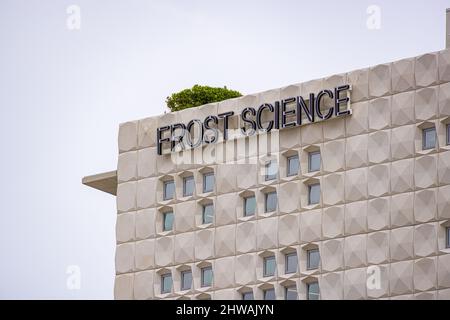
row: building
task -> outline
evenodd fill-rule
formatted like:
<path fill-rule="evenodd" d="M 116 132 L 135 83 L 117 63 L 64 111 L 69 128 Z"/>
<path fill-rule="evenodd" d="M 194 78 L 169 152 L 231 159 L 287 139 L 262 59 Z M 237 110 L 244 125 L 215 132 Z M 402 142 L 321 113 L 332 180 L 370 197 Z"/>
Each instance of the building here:
<path fill-rule="evenodd" d="M 83 183 L 117 196 L 117 235 L 115 299 L 450 299 L 450 49 L 375 66 L 173 113 L 120 124 L 118 141 L 119 151 L 117 171 L 85 177 Z M 450 47 L 450 12 L 447 10 L 447 47 Z M 179 151 L 183 142 L 187 149 Z"/>

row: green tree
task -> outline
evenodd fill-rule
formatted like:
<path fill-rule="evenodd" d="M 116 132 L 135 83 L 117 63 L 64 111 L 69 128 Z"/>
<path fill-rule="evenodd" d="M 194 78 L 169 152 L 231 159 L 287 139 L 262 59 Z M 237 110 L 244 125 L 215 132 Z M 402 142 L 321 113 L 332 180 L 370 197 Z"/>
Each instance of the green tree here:
<path fill-rule="evenodd" d="M 213 87 L 205 86 L 195 85 L 189 89 L 185 89 L 179 92 L 173 94 L 169 97 L 167 97 L 166 102 L 168 108 L 172 111 L 177 111 L 202 105 L 210 103 L 222 101 L 228 99 L 234 98 L 242 96 L 240 92 L 232 90 L 227 89 L 227 87 Z"/>

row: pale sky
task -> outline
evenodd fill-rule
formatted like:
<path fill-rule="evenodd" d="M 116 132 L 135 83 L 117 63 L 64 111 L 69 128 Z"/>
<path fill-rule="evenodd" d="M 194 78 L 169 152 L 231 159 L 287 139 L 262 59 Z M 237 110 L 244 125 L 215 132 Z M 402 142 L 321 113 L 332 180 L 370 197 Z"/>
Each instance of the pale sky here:
<path fill-rule="evenodd" d="M 2 211 L 0 218 L 0 298 L 39 299 L 53 298 L 70 299 L 113 299 L 115 232 L 115 197 L 81 185 L 82 176 L 116 169 L 117 160 L 117 136 L 119 123 L 163 113 L 165 109 L 165 98 L 172 93 L 196 84 L 228 87 L 246 93 L 253 93 L 443 49 L 445 45 L 445 0 L 423 1 L 331 1 L 233 1 L 67 0 L 0 0 L 0 139 L 3 152 L 0 161 Z M 68 290 L 66 268 L 72 264 L 81 269 L 81 287 L 77 290 Z M 66 8 L 74 4 L 81 9 L 80 30 L 68 30 Z M 380 8 L 381 29 L 369 29 L 366 23 L 369 16 L 366 11 L 371 4 Z"/>

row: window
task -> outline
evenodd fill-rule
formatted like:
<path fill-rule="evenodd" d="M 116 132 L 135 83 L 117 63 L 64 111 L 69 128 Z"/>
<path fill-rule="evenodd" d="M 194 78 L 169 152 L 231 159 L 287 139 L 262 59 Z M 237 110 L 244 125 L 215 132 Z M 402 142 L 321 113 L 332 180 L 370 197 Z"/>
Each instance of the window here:
<path fill-rule="evenodd" d="M 285 300 L 297 300 L 297 289 L 295 285 L 290 286 L 286 287 L 285 288 Z"/>
<path fill-rule="evenodd" d="M 173 212 L 171 211 L 169 212 L 167 212 L 163 213 L 163 231 L 171 231 L 173 228 L 173 221 L 174 217 L 173 216 Z"/>
<path fill-rule="evenodd" d="M 276 192 L 270 192 L 265 194 L 265 213 L 275 211 L 277 207 L 277 196 Z"/>
<path fill-rule="evenodd" d="M 266 164 L 265 169 L 266 167 L 265 180 L 266 181 L 273 180 L 277 178 L 277 166 L 276 161 L 272 160 L 267 163 Z"/>
<path fill-rule="evenodd" d="M 450 227 L 447 227 L 446 230 L 446 248 L 450 248 Z"/>
<path fill-rule="evenodd" d="M 214 173 L 212 172 L 210 173 L 205 173 L 203 176 L 203 191 L 204 193 L 208 192 L 212 192 L 214 189 Z"/>
<path fill-rule="evenodd" d="M 253 292 L 251 291 L 246 292 L 242 293 L 242 300 L 254 300 Z"/>
<path fill-rule="evenodd" d="M 446 144 L 449 145 L 450 145 L 450 124 L 447 124 L 446 127 Z"/>
<path fill-rule="evenodd" d="M 270 257 L 265 257 L 263 260 L 263 273 L 264 277 L 274 276 L 276 267 L 276 263 L 275 256 L 268 256 Z"/>
<path fill-rule="evenodd" d="M 244 216 L 251 216 L 255 214 L 256 205 L 256 201 L 255 196 L 251 196 L 244 198 Z"/>
<path fill-rule="evenodd" d="M 296 155 L 287 158 L 287 176 L 293 176 L 298 174 L 299 168 L 299 159 L 298 155 Z"/>
<path fill-rule="evenodd" d="M 297 271 L 297 266 L 298 262 L 297 255 L 296 253 L 290 253 L 285 255 L 285 274 L 294 273 Z"/>
<path fill-rule="evenodd" d="M 267 289 L 263 291 L 264 300 L 275 300 L 275 292 L 273 288 L 269 289 Z"/>
<path fill-rule="evenodd" d="M 436 144 L 436 131 L 435 127 L 433 127 L 429 128 L 423 129 L 423 138 L 422 136 L 423 142 L 423 150 L 430 149 L 434 148 Z"/>
<path fill-rule="evenodd" d="M 202 219 L 202 223 L 204 224 L 213 223 L 214 213 L 214 208 L 212 203 L 211 203 L 203 206 Z"/>
<path fill-rule="evenodd" d="M 307 268 L 308 270 L 317 269 L 319 266 L 320 261 L 320 257 L 319 250 L 317 249 L 310 249 L 312 250 L 307 250 Z"/>
<path fill-rule="evenodd" d="M 192 285 L 192 273 L 190 270 L 186 270 L 181 272 L 181 290 L 187 290 L 191 289 Z"/>
<path fill-rule="evenodd" d="M 164 184 L 164 195 L 163 199 L 166 200 L 168 200 L 173 199 L 175 190 L 175 185 L 173 180 L 169 180 L 171 181 L 165 181 Z"/>
<path fill-rule="evenodd" d="M 314 152 L 310 152 L 309 155 L 309 172 L 319 171 L 320 170 L 321 160 L 321 156 L 320 151 L 316 151 Z"/>
<path fill-rule="evenodd" d="M 194 185 L 195 187 L 194 181 L 194 177 L 192 176 L 188 176 L 190 177 L 185 177 L 183 180 L 183 196 L 192 196 L 194 192 Z"/>
<path fill-rule="evenodd" d="M 209 266 L 201 269 L 201 286 L 203 287 L 207 287 L 212 285 L 213 275 L 212 268 L 213 267 Z"/>
<path fill-rule="evenodd" d="M 161 292 L 162 294 L 166 293 L 170 293 L 172 290 L 172 276 L 169 272 L 168 274 L 165 274 L 161 275 Z"/>
<path fill-rule="evenodd" d="M 319 286 L 318 282 L 313 282 L 308 284 L 307 285 L 307 299 L 310 300 L 319 300 Z"/>
<path fill-rule="evenodd" d="M 309 205 L 318 204 L 320 201 L 320 184 L 316 183 L 318 184 L 313 184 L 309 185 L 308 189 L 309 189 L 308 201 Z"/>

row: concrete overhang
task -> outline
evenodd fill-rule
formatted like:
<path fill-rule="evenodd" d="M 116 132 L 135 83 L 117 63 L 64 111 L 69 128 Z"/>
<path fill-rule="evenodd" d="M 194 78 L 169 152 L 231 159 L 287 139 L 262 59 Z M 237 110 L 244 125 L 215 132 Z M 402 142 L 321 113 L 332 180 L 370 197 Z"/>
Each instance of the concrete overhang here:
<path fill-rule="evenodd" d="M 117 195 L 117 170 L 97 174 L 88 176 L 82 178 L 82 182 L 83 184 L 101 191 L 109 193 L 113 195 Z"/>

